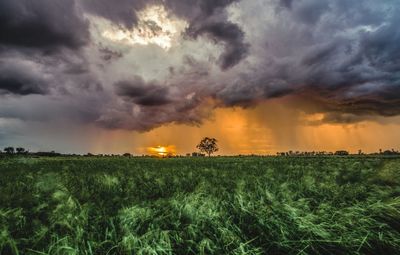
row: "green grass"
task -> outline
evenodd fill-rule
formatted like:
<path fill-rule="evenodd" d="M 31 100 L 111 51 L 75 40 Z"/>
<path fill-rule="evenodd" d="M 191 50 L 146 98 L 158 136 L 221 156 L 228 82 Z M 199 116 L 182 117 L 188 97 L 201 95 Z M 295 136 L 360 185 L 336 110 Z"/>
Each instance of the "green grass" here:
<path fill-rule="evenodd" d="M 400 159 L 342 157 L 300 158 L 272 157 L 268 158 L 222 158 L 149 159 L 145 158 L 77 158 L 33 159 L 25 158 L 1 159 L 0 164 L 0 254 L 52 254 L 214 254 L 400 254 Z"/>

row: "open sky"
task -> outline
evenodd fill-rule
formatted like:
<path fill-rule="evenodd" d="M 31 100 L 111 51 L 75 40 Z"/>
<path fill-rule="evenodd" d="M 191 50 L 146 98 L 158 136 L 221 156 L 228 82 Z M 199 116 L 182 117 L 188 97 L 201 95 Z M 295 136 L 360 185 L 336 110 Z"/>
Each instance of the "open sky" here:
<path fill-rule="evenodd" d="M 0 0 L 0 146 L 23 146 L 32 150 L 54 150 L 62 152 L 124 153 L 147 154 L 150 147 L 164 146 L 180 154 L 194 151 L 197 143 L 206 135 L 219 139 L 220 154 L 263 154 L 289 150 L 336 150 L 340 149 L 374 151 L 380 149 L 400 149 L 400 0 L 131 0 Z"/>

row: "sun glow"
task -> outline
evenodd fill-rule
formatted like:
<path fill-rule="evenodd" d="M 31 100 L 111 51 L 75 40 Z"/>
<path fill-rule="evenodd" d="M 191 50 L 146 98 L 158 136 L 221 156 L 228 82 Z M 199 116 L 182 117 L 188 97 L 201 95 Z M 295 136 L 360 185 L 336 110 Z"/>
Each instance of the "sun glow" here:
<path fill-rule="evenodd" d="M 108 24 L 106 29 L 102 34 L 102 36 L 112 41 L 132 45 L 145 45 L 154 44 L 166 50 L 171 49 L 174 39 L 175 41 L 188 24 L 184 21 L 180 20 L 168 14 L 164 6 L 155 5 L 147 8 L 137 13 L 138 19 L 138 25 L 131 30 L 121 28 L 112 24 Z"/>
<path fill-rule="evenodd" d="M 171 146 L 164 146 L 148 147 L 147 150 L 149 154 L 153 156 L 164 157 L 171 156 L 175 155 L 176 151 L 176 150 L 175 146 L 169 145 Z"/>

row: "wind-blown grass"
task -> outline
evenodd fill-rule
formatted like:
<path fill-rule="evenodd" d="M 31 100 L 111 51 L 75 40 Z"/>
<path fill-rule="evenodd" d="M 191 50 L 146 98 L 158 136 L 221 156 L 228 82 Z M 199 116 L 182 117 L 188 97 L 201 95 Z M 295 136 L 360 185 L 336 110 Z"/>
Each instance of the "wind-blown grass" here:
<path fill-rule="evenodd" d="M 0 254 L 39 254 L 43 255 L 80 254 L 88 255 L 97 254 L 400 254 L 400 160 L 362 157 L 298 158 L 273 157 L 269 158 L 185 158 L 181 159 L 109 158 L 6 159 L 0 162 Z"/>

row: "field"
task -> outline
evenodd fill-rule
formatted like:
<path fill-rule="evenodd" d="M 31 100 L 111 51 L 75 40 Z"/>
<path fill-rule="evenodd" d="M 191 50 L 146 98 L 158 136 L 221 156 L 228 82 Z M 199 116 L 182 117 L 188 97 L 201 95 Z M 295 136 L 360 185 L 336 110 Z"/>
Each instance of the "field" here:
<path fill-rule="evenodd" d="M 0 254 L 86 254 L 321 254 L 400 254 L 400 158 L 334 157 L 297 158 L 293 157 L 190 158 L 157 159 L 145 158 L 13 158 L 0 160 Z"/>

